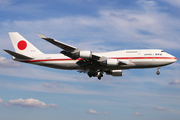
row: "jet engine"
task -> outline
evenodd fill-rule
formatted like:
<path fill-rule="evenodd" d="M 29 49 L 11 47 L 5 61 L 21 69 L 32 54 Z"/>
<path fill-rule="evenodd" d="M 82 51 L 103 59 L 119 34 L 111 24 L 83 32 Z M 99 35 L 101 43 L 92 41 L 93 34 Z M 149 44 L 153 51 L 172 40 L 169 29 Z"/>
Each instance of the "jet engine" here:
<path fill-rule="evenodd" d="M 107 75 L 118 76 L 122 76 L 123 75 L 123 71 L 121 70 L 113 70 L 106 72 Z"/>
<path fill-rule="evenodd" d="M 109 66 L 118 66 L 120 61 L 117 59 L 108 59 L 105 61 L 101 62 L 101 63 L 106 65 Z"/>
<path fill-rule="evenodd" d="M 75 54 L 77 55 L 77 56 L 81 58 L 92 58 L 92 52 L 90 51 L 81 51 Z"/>

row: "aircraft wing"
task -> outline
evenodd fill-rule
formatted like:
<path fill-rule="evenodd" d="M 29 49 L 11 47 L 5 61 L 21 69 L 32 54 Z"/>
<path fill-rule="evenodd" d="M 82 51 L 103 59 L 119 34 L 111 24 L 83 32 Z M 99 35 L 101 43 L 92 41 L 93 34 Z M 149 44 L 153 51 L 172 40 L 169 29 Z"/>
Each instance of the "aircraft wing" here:
<path fill-rule="evenodd" d="M 79 53 L 81 51 L 85 51 L 80 49 L 79 49 L 70 45 L 64 43 L 51 38 L 49 38 L 44 35 L 40 33 L 38 33 L 39 37 L 53 44 L 62 49 L 64 50 L 62 51 L 61 52 L 61 53 L 73 59 L 75 59 L 80 58 L 75 55 L 75 54 Z M 103 56 L 97 56 L 99 55 L 92 54 L 92 58 L 90 59 L 98 60 Z"/>

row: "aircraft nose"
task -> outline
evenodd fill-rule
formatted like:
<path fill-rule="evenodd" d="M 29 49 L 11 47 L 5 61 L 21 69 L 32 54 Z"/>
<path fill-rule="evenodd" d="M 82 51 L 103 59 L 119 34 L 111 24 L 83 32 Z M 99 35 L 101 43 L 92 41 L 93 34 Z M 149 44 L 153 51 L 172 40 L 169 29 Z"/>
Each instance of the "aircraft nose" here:
<path fill-rule="evenodd" d="M 177 59 L 178 58 L 174 57 L 174 60 L 177 61 Z"/>
<path fill-rule="evenodd" d="M 176 62 L 177 60 L 177 58 L 173 56 L 172 57 L 172 62 Z"/>

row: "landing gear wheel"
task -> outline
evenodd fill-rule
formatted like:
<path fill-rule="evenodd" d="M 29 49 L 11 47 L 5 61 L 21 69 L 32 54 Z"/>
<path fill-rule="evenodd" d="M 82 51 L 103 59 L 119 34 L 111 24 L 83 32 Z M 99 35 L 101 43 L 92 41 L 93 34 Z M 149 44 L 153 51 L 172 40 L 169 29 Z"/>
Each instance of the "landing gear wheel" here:
<path fill-rule="evenodd" d="M 86 74 L 90 77 L 98 77 L 98 78 L 100 81 L 103 76 L 103 71 L 95 70 L 97 71 L 93 70 L 91 70 Z"/>
<path fill-rule="evenodd" d="M 156 74 L 159 75 L 160 73 L 159 69 L 161 68 L 159 67 L 158 66 Z"/>
<path fill-rule="evenodd" d="M 91 77 L 92 77 L 92 75 L 89 71 L 88 73 L 88 76 Z"/>
<path fill-rule="evenodd" d="M 89 77 L 95 77 L 97 74 L 98 73 L 94 71 L 90 71 L 87 73 Z"/>
<path fill-rule="evenodd" d="M 103 73 L 100 73 L 100 76 L 99 74 L 98 78 L 100 81 L 102 76 L 103 78 Z"/>
<path fill-rule="evenodd" d="M 155 73 L 158 75 L 161 73 L 158 71 Z"/>

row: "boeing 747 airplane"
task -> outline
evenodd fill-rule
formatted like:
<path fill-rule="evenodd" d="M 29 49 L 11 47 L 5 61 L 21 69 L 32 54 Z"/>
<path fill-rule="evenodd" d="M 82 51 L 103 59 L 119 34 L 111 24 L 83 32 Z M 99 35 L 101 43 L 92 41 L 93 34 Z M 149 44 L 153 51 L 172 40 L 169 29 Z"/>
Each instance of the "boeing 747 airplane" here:
<path fill-rule="evenodd" d="M 61 54 L 45 54 L 43 53 L 34 46 L 27 40 L 17 32 L 10 32 L 9 34 L 13 45 L 15 50 L 15 52 L 8 50 L 3 50 L 13 56 L 13 60 L 20 62 L 28 63 L 42 66 L 60 69 L 73 70 L 77 70 L 80 72 L 88 73 L 86 74 L 90 77 L 98 77 L 99 81 L 103 76 L 105 72 L 107 75 L 118 76 L 122 76 L 123 74 L 123 70 L 128 69 L 148 68 L 152 68 L 157 67 L 157 71 L 156 74 L 159 75 L 160 73 L 159 71 L 160 67 L 168 65 L 173 63 L 178 60 L 177 59 L 177 58 L 171 55 L 160 49 L 148 49 L 126 50 L 122 50 L 109 52 L 99 53 L 93 53 L 90 51 L 86 50 L 82 50 L 78 48 L 72 46 L 47 37 L 42 34 L 38 34 L 41 38 L 45 40 L 62 49 Z"/>

